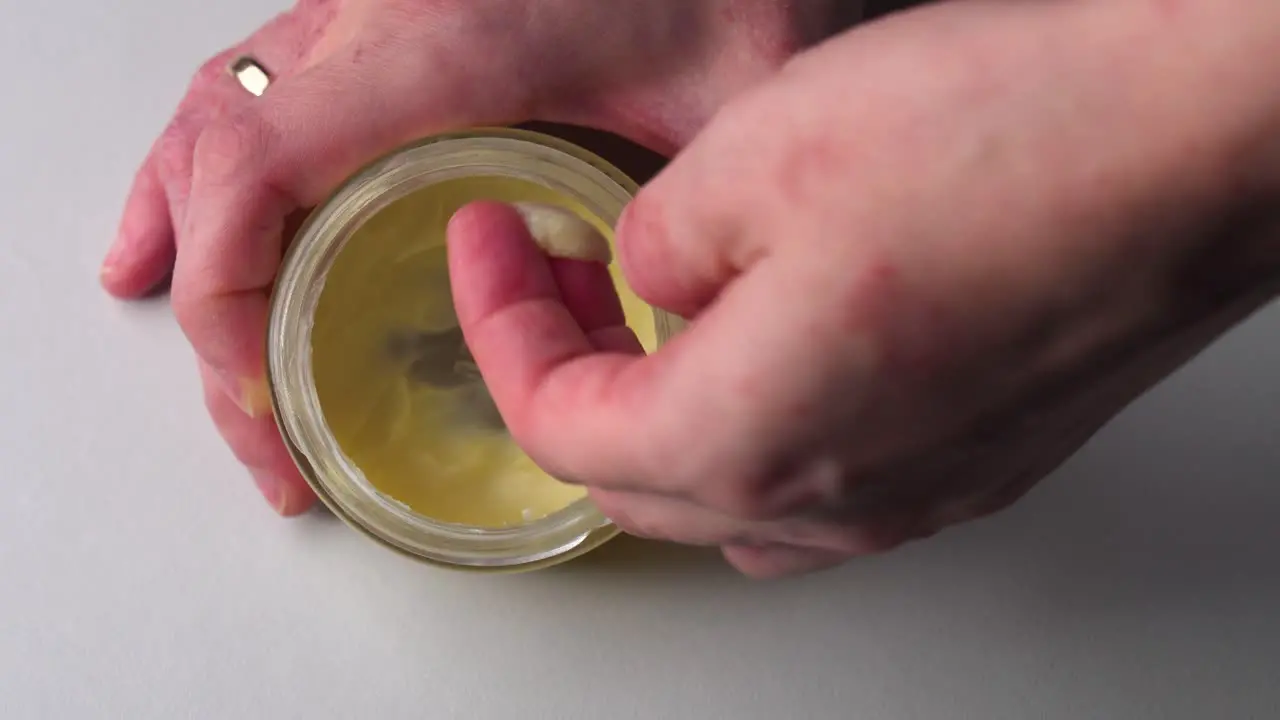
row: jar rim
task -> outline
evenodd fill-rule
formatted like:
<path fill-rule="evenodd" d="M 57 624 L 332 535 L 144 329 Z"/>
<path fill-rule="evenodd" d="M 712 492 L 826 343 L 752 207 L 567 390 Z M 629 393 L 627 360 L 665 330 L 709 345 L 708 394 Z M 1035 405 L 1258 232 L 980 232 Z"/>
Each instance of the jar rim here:
<path fill-rule="evenodd" d="M 593 549 L 619 532 L 587 497 L 539 519 L 509 528 L 485 528 L 442 522 L 419 514 L 375 489 L 338 445 L 321 410 L 311 367 L 311 326 L 327 272 L 345 244 L 364 222 L 396 200 L 433 184 L 462 177 L 499 176 L 534 182 L 572 199 L 612 227 L 638 188 L 635 182 L 603 158 L 561 138 L 529 130 L 506 128 L 484 128 L 436 135 L 401 148 L 370 163 L 347 180 L 305 220 L 287 251 L 273 290 L 267 334 L 267 377 L 277 424 L 295 464 L 325 505 L 344 521 L 380 543 L 421 560 L 456 568 L 529 569 L 557 563 Z M 676 331 L 680 319 L 654 308 L 654 322 L 659 345 Z"/>

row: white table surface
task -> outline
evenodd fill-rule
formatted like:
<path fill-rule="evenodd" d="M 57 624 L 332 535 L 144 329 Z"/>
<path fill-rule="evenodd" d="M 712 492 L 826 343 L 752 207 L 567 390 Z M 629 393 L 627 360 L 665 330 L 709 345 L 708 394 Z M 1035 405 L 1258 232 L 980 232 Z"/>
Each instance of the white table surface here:
<path fill-rule="evenodd" d="M 133 171 L 200 60 L 255 27 L 277 4 L 235 0 L 6 2 L 0 37 L 0 483 L 0 717 L 9 718 L 798 718 L 1274 718 L 1280 716 L 1280 400 L 1280 306 L 1263 313 L 1122 416 L 1075 460 L 1009 513 L 883 557 L 855 562 L 836 572 L 785 583 L 757 584 L 734 577 L 713 555 L 622 541 L 566 568 L 518 577 L 479 577 L 430 569 L 393 555 L 322 515 L 285 523 L 272 515 L 204 417 L 191 355 L 164 302 L 118 305 L 99 292 L 95 274 Z"/>

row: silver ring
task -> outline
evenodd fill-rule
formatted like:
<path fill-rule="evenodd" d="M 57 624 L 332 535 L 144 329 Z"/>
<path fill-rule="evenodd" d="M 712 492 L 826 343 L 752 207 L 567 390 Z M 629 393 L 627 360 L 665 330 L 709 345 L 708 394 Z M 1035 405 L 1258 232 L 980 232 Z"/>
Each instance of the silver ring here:
<path fill-rule="evenodd" d="M 270 75 L 263 65 L 251 56 L 246 55 L 236 58 L 228 67 L 228 71 L 239 83 L 244 89 L 255 96 L 261 96 L 269 86 L 271 82 Z"/>

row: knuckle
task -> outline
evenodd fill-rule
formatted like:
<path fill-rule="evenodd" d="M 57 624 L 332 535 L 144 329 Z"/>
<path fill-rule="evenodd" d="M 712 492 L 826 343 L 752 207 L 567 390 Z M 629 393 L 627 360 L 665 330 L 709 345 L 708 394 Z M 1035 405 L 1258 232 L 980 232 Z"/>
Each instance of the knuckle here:
<path fill-rule="evenodd" d="M 216 183 L 236 178 L 259 166 L 268 147 L 266 126 L 256 114 L 247 111 L 235 114 L 211 123 L 201 133 L 195 144 L 193 155 L 193 169 L 205 180 Z"/>
<path fill-rule="evenodd" d="M 180 114 L 169 123 L 158 138 L 154 151 L 154 156 L 158 171 L 164 179 L 189 176 L 191 169 L 192 154 L 194 142 L 193 134 L 190 130 L 188 120 Z"/>
<path fill-rule="evenodd" d="M 935 377 L 956 361 L 957 351 L 971 347 L 961 332 L 962 325 L 947 307 L 920 293 L 917 283 L 907 273 L 895 251 L 869 243 L 856 249 L 855 271 L 850 273 L 834 293 L 830 326 L 844 341 L 833 345 L 850 358 L 855 358 L 867 371 L 879 374 L 889 381 L 914 381 Z"/>
<path fill-rule="evenodd" d="M 782 520 L 816 512 L 825 505 L 826 496 L 813 480 L 811 472 L 796 472 L 786 463 L 770 462 L 758 456 L 734 457 L 728 461 L 722 461 L 721 466 L 731 470 L 719 476 L 723 480 L 708 484 L 704 502 L 737 519 L 755 522 L 768 522 Z"/>
<path fill-rule="evenodd" d="M 733 438 L 697 438 L 674 424 L 663 432 L 651 433 L 646 444 L 646 456 L 649 460 L 647 477 L 660 478 L 661 488 L 669 494 L 686 498 L 735 520 L 753 522 L 776 520 L 784 516 L 787 508 L 778 502 L 774 490 L 780 480 L 776 474 L 769 471 L 756 450 L 747 448 Z"/>
<path fill-rule="evenodd" d="M 196 92 L 215 83 L 224 81 L 228 73 L 228 66 L 236 52 L 232 48 L 221 52 L 204 62 L 198 67 L 191 80 L 189 92 Z"/>
<path fill-rule="evenodd" d="M 170 292 L 170 303 L 172 312 L 178 325 L 186 334 L 189 340 L 193 337 L 193 329 L 199 328 L 201 321 L 205 314 L 201 297 L 190 284 L 181 281 L 176 277 Z"/>
<path fill-rule="evenodd" d="M 635 476 L 626 479 L 627 483 L 642 484 L 646 490 L 660 493 L 666 496 L 687 499 L 713 506 L 702 500 L 707 488 L 724 476 L 721 472 L 722 464 L 715 440 L 692 441 L 690 436 L 674 424 L 657 423 L 651 426 L 651 431 L 642 435 L 632 449 L 637 454 L 628 465 L 634 468 Z"/>
<path fill-rule="evenodd" d="M 776 493 L 771 492 L 779 481 L 770 474 L 752 470 L 723 474 L 720 480 L 707 483 L 707 490 L 702 500 L 709 506 L 735 519 L 750 522 L 767 522 L 781 519 L 787 515 L 787 508 L 776 501 Z"/>

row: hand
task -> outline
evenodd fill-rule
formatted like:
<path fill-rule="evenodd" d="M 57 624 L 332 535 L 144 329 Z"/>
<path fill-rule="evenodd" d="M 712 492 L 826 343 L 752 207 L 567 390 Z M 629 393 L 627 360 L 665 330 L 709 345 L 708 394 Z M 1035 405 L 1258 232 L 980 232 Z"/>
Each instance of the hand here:
<path fill-rule="evenodd" d="M 769 74 L 827 23 L 828 2 L 808 3 L 798 12 L 779 0 L 651 1 L 540 0 L 301 0 L 293 10 L 272 21 L 245 42 L 213 58 L 197 74 L 186 97 L 140 171 L 125 210 L 119 235 L 102 268 L 102 284 L 114 295 L 133 298 L 154 289 L 172 271 L 173 312 L 198 355 L 208 408 L 219 430 L 275 509 L 286 516 L 304 511 L 315 500 L 290 459 L 272 421 L 263 364 L 269 288 L 277 270 L 288 225 L 365 162 L 404 143 L 432 133 L 469 126 L 541 120 L 585 125 L 612 131 L 665 154 L 680 148 L 724 100 Z M 263 97 L 253 97 L 225 72 L 228 63 L 241 53 L 255 56 L 275 77 Z"/>
<path fill-rule="evenodd" d="M 1241 59 L 1275 52 L 1275 5 L 1254 4 L 1268 19 L 1232 17 L 1220 3 L 1137 3 L 956 1 L 868 25 L 798 57 L 779 75 L 733 102 L 633 201 L 618 227 L 619 257 L 630 284 L 647 302 L 693 319 L 687 331 L 646 358 L 616 312 L 587 318 L 576 299 L 600 290 L 563 289 L 510 210 L 489 204 L 465 207 L 451 222 L 449 244 L 455 301 L 466 340 L 512 433 L 537 462 L 556 476 L 585 484 L 603 511 L 632 534 L 722 547 L 730 562 L 752 576 L 773 576 L 822 568 L 997 511 L 1026 493 L 1123 407 L 1226 329 L 1273 296 L 1280 284 L 1280 224 L 1258 141 L 1276 136 L 1277 91 Z"/>

